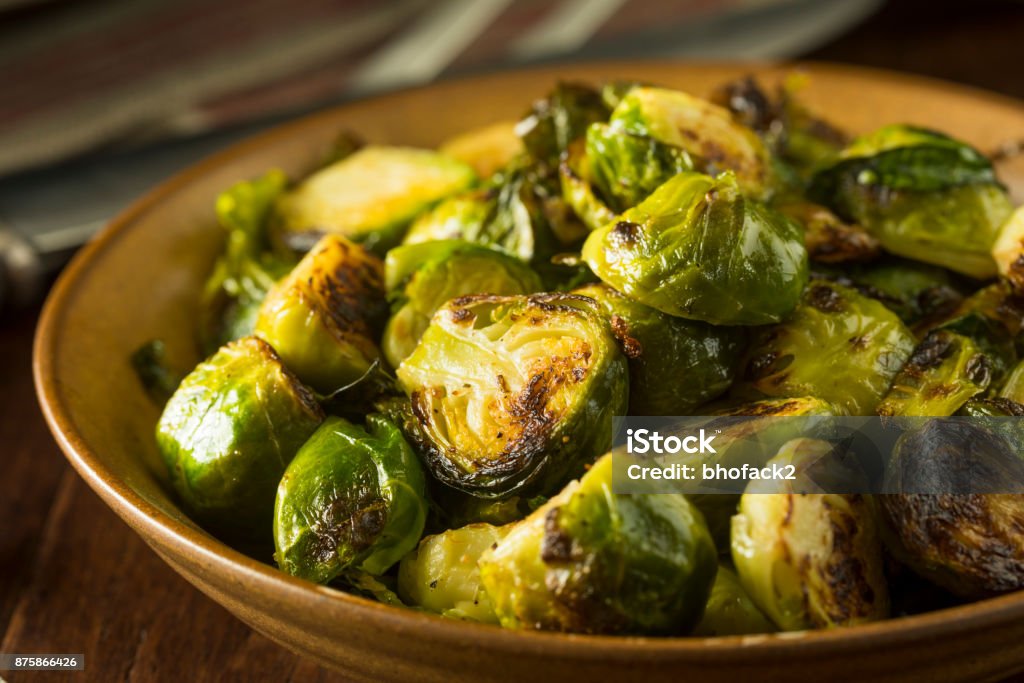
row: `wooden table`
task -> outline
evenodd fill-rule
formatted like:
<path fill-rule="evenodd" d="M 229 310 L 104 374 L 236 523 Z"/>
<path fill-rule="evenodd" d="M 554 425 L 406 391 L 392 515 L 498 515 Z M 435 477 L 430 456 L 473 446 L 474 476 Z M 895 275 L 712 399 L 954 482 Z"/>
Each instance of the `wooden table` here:
<path fill-rule="evenodd" d="M 72 680 L 104 681 L 344 680 L 282 649 L 251 630 L 177 576 L 94 495 L 66 463 L 45 426 L 35 399 L 30 369 L 31 341 L 37 310 L 0 318 L 0 549 L 0 652 L 82 652 L 86 658 L 86 672 Z M 1024 98 L 1024 72 L 1019 65 L 1020 45 L 1024 38 L 1024 6 L 979 0 L 968 3 L 919 0 L 892 5 L 851 34 L 807 57 L 894 68 L 970 83 Z M 71 678 L 64 674 L 1 673 L 11 682 Z"/>

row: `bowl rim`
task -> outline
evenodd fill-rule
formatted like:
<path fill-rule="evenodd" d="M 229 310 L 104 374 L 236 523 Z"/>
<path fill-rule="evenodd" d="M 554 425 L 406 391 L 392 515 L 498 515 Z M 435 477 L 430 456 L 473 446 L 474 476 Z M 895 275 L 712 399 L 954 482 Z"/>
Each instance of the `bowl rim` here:
<path fill-rule="evenodd" d="M 1024 102 L 970 86 L 888 70 L 815 61 L 771 62 L 714 61 L 694 63 L 663 60 L 609 60 L 502 70 L 391 91 L 339 104 L 281 123 L 231 145 L 182 170 L 154 187 L 112 219 L 105 228 L 78 252 L 54 284 L 39 316 L 33 347 L 33 374 L 39 403 L 48 426 L 68 460 L 86 482 L 149 546 L 168 548 L 227 575 L 233 575 L 294 604 L 331 604 L 361 620 L 370 620 L 387 629 L 429 628 L 433 639 L 463 646 L 470 639 L 477 645 L 497 650 L 572 658 L 589 657 L 600 647 L 603 657 L 614 660 L 642 657 L 648 660 L 676 659 L 749 661 L 787 656 L 813 648 L 818 656 L 852 648 L 870 649 L 929 639 L 936 635 L 966 632 L 1024 619 L 1024 591 L 923 613 L 837 629 L 756 635 L 711 637 L 676 636 L 666 637 L 589 635 L 513 630 L 395 607 L 295 578 L 236 550 L 199 529 L 172 518 L 135 492 L 102 462 L 75 428 L 71 413 L 62 396 L 62 384 L 54 373 L 61 328 L 77 285 L 99 263 L 105 250 L 133 228 L 139 217 L 159 207 L 174 194 L 224 164 L 268 144 L 300 134 L 304 128 L 334 117 L 345 108 L 367 101 L 399 100 L 409 93 L 457 83 L 488 84 L 505 76 L 525 73 L 545 77 L 580 69 L 607 67 L 644 69 L 669 67 L 748 70 L 752 73 L 783 70 L 804 70 L 817 78 L 833 75 L 937 89 L 1024 112 Z"/>

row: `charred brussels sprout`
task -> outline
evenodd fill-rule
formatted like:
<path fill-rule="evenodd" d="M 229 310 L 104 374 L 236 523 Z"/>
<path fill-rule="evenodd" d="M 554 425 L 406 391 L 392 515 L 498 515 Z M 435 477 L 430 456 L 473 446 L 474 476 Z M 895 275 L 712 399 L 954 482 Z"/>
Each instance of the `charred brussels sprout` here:
<path fill-rule="evenodd" d="M 598 277 L 626 295 L 667 314 L 719 324 L 755 325 L 779 321 L 796 306 L 808 276 L 807 256 L 799 226 L 762 204 L 742 196 L 732 174 L 726 173 L 716 179 L 697 173 L 681 173 L 670 179 L 643 202 L 623 214 L 619 219 L 591 233 L 583 247 L 583 257 Z"/>
<path fill-rule="evenodd" d="M 268 535 L 273 514 L 274 491 L 289 461 L 322 421 L 324 415 L 308 389 L 286 369 L 271 347 L 253 336 L 227 344 L 187 376 L 167 404 L 156 428 L 157 444 L 170 473 L 171 482 L 188 511 L 201 523 L 231 538 L 256 543 Z"/>
<path fill-rule="evenodd" d="M 973 421 L 933 419 L 920 428 L 902 434 L 887 465 L 883 490 L 897 492 L 879 496 L 886 541 L 894 556 L 925 578 L 962 597 L 979 598 L 1024 588 L 1024 538 L 1019 530 L 1024 527 L 1024 495 L 1002 491 L 1020 491 L 1024 482 L 1024 463 L 1003 438 Z M 977 493 L 987 489 L 998 493 Z"/>
<path fill-rule="evenodd" d="M 574 475 L 611 445 L 611 416 L 625 414 L 628 398 L 627 365 L 592 299 L 569 295 L 549 294 L 513 297 L 477 295 L 454 299 L 437 312 L 414 352 L 398 367 L 397 378 L 411 401 L 415 427 L 410 433 L 434 474 L 442 482 L 483 498 L 520 493 L 548 493 Z"/>
<path fill-rule="evenodd" d="M 526 294 L 542 290 L 540 279 L 527 265 L 517 259 L 492 249 L 457 240 L 451 240 L 400 246 L 389 251 L 385 263 L 385 282 L 395 310 L 385 329 L 382 345 L 384 354 L 393 367 L 397 367 L 412 352 L 437 309 L 449 300 L 465 294 L 486 294 L 505 295 Z"/>
<path fill-rule="evenodd" d="M 599 92 L 585 85 L 570 83 L 560 83 L 547 97 L 536 101 L 529 112 L 515 127 L 530 157 L 552 169 L 558 168 L 560 156 L 574 140 L 582 137 L 591 123 L 605 121 L 609 114 L 609 109 Z"/>
<path fill-rule="evenodd" d="M 909 356 L 914 346 L 913 336 L 894 313 L 875 300 L 863 296 L 851 289 L 831 282 L 813 281 L 807 291 L 800 306 L 785 322 L 765 330 L 754 344 L 746 362 L 740 393 L 778 397 L 795 396 L 814 396 L 829 402 L 846 415 L 871 415 L 887 390 L 891 381 Z"/>
<path fill-rule="evenodd" d="M 992 363 L 970 338 L 943 329 L 931 333 L 918 344 L 904 366 L 894 378 L 891 387 L 877 409 L 877 414 L 885 416 L 945 416 L 954 414 L 969 399 L 985 391 L 992 380 Z"/>
<path fill-rule="evenodd" d="M 369 415 L 365 429 L 338 417 L 329 417 L 298 452 L 280 480 L 274 510 L 275 559 L 284 572 L 319 583 L 326 583 L 350 568 L 358 568 L 371 574 L 381 574 L 416 546 L 422 534 L 426 515 L 425 482 L 421 466 L 397 427 L 379 415 Z"/>
<path fill-rule="evenodd" d="M 858 291 L 881 302 L 896 313 L 907 324 L 924 324 L 951 313 L 959 305 L 963 298 L 947 270 L 925 264 L 899 259 L 890 259 L 883 262 L 860 268 L 848 273 L 848 278 Z"/>
<path fill-rule="evenodd" d="M 709 599 L 702 618 L 691 635 L 706 637 L 769 633 L 776 631 L 775 627 L 753 602 L 742 586 L 736 573 L 728 567 L 719 566 Z"/>
<path fill-rule="evenodd" d="M 595 230 L 615 219 L 616 215 L 597 194 L 591 180 L 592 174 L 582 141 L 578 141 L 570 145 L 559 166 L 559 175 L 563 198 L 566 204 L 575 214 L 588 230 Z"/>
<path fill-rule="evenodd" d="M 996 271 L 991 252 L 998 230 L 1010 215 L 1012 206 L 1005 191 L 996 181 L 991 164 L 982 154 L 965 144 L 938 133 L 908 126 L 896 125 L 885 127 L 852 143 L 843 153 L 839 162 L 815 176 L 810 189 L 810 197 L 828 205 L 844 217 L 864 225 L 878 237 L 885 248 L 892 253 L 943 266 L 976 278 L 991 277 Z"/>
<path fill-rule="evenodd" d="M 619 495 L 612 493 L 612 456 L 605 456 L 579 482 L 575 482 L 525 520 L 512 527 L 507 536 L 480 557 L 480 576 L 502 626 L 589 633 L 678 633 L 688 631 L 698 620 L 709 595 L 717 567 L 716 550 L 700 514 L 682 495 Z"/>
<path fill-rule="evenodd" d="M 218 196 L 215 204 L 219 225 L 226 231 L 226 244 L 203 288 L 200 303 L 199 339 L 204 352 L 210 353 L 228 342 L 251 334 L 259 307 L 267 292 L 289 268 L 288 262 L 268 252 L 266 231 L 268 219 L 274 203 L 286 187 L 287 179 L 283 172 L 274 170 L 257 179 L 238 183 Z"/>
<path fill-rule="evenodd" d="M 476 180 L 475 172 L 466 164 L 433 151 L 409 148 L 369 146 L 312 174 L 278 200 L 273 233 L 278 245 L 290 250 L 304 252 L 324 234 L 340 235 L 376 250 L 384 250 L 400 241 L 405 230 L 416 215 L 440 200 L 467 188 Z"/>
<path fill-rule="evenodd" d="M 620 341 L 628 358 L 630 373 L 630 398 L 629 413 L 633 415 L 681 415 L 690 413 L 699 405 L 724 393 L 732 382 L 742 349 L 742 342 L 737 330 L 672 317 L 629 298 L 605 285 L 595 284 L 576 289 L 574 293 L 592 298 L 599 303 L 610 322 L 613 333 Z"/>
<path fill-rule="evenodd" d="M 491 601 L 481 582 L 478 561 L 482 554 L 505 537 L 510 530 L 509 526 L 498 527 L 487 524 L 479 523 L 445 531 L 439 534 L 425 537 L 415 550 L 402 559 L 399 571 L 399 593 L 408 603 L 448 617 L 490 623 L 498 623 Z"/>
<path fill-rule="evenodd" d="M 729 111 L 707 101 L 682 92 L 652 87 L 635 87 L 625 94 L 612 113 L 609 123 L 613 128 L 638 136 L 648 137 L 661 143 L 682 150 L 692 157 L 697 169 L 714 176 L 726 171 L 733 172 L 742 191 L 757 198 L 770 194 L 775 183 L 770 156 L 767 148 L 754 132 L 734 120 Z"/>
<path fill-rule="evenodd" d="M 379 355 L 374 339 L 386 312 L 382 264 L 378 258 L 361 247 L 340 236 L 325 235 L 288 275 L 271 290 L 261 306 L 255 326 L 256 334 L 272 345 L 290 369 L 311 386 L 323 393 L 329 393 L 362 377 Z"/>
<path fill-rule="evenodd" d="M 803 227 L 805 245 L 810 259 L 820 263 L 852 263 L 872 260 L 880 254 L 880 246 L 876 238 L 858 225 L 845 223 L 825 207 L 803 200 L 791 200 L 774 204 L 774 208 Z"/>
<path fill-rule="evenodd" d="M 760 492 L 761 482 L 751 482 L 742 498 L 732 526 L 732 555 L 741 583 L 756 605 L 780 628 L 786 631 L 849 625 L 886 618 L 889 610 L 889 593 L 884 573 L 882 548 L 871 499 L 860 495 L 780 492 Z M 834 448 L 828 442 L 806 439 L 797 439 L 784 445 L 775 459 L 800 466 L 799 461 L 813 461 Z M 778 484 L 771 484 L 765 490 L 778 491 Z"/>

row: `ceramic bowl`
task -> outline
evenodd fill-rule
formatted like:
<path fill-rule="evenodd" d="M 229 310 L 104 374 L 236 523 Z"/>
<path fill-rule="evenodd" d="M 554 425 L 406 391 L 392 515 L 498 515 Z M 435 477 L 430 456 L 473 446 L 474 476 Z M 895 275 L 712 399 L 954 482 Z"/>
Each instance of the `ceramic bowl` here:
<path fill-rule="evenodd" d="M 213 202 L 219 190 L 274 166 L 296 174 L 313 166 L 340 128 L 354 130 L 370 142 L 430 146 L 472 127 L 515 117 L 558 80 L 640 79 L 705 95 L 722 82 L 752 72 L 771 84 L 797 67 L 811 76 L 805 94 L 809 105 L 843 127 L 858 133 L 888 122 L 905 121 L 945 130 L 989 151 L 1010 140 L 1024 139 L 1024 104 L 962 87 L 895 74 L 824 65 L 770 66 L 622 62 L 500 73 L 432 85 L 347 104 L 274 129 L 231 148 L 174 177 L 132 205 L 74 259 L 52 291 L 39 326 L 35 350 L 35 376 L 45 417 L 69 460 L 91 487 L 176 571 L 253 628 L 290 649 L 359 680 L 445 681 L 460 677 L 480 682 L 546 679 L 565 681 L 693 681 L 788 680 L 979 680 L 998 677 L 1024 667 L 1024 593 L 916 616 L 835 631 L 718 639 L 593 637 L 509 631 L 393 608 L 289 577 L 224 545 L 191 522 L 163 487 L 152 433 L 159 411 L 146 397 L 128 362 L 131 351 L 150 338 L 165 339 L 172 361 L 186 367 L 197 361 L 193 333 L 198 291 L 221 245 L 221 232 L 214 223 Z M 1024 163 L 1016 161 L 999 169 L 1020 203 L 1024 189 Z"/>

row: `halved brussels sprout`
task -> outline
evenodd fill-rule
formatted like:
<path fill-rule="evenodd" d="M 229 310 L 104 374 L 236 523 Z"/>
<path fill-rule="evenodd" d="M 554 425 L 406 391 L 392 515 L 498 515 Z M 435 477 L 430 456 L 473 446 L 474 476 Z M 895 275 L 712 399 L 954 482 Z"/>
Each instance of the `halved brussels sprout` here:
<path fill-rule="evenodd" d="M 625 413 L 628 400 L 627 364 L 592 300 L 572 295 L 547 294 L 512 297 L 484 295 L 467 296 L 451 301 L 437 312 L 414 352 L 397 369 L 398 380 L 411 401 L 416 425 L 410 434 L 436 478 L 449 485 L 481 497 L 496 497 L 519 493 L 550 493 L 611 446 L 611 418 Z"/>
<path fill-rule="evenodd" d="M 775 183 L 770 155 L 767 148 L 754 132 L 734 120 L 729 111 L 707 101 L 679 91 L 650 87 L 635 87 L 625 94 L 612 113 L 609 122 L 613 129 L 651 138 L 665 144 L 685 151 L 690 155 L 699 170 L 714 176 L 726 171 L 733 172 L 742 191 L 754 197 L 763 197 L 771 192 Z"/>
<path fill-rule="evenodd" d="M 967 493 L 991 485 L 994 490 L 1019 490 L 1024 479 L 1024 463 L 1003 439 L 980 424 L 963 420 L 930 420 L 920 428 L 901 435 L 887 464 L 884 491 L 911 491 L 878 496 L 883 519 L 886 542 L 893 555 L 923 577 L 963 598 L 979 598 L 1024 588 L 1024 506 L 1024 495 L 1007 493 Z M 940 490 L 965 493 L 933 493 Z"/>
<path fill-rule="evenodd" d="M 885 394 L 893 378 L 910 355 L 914 345 L 913 336 L 894 313 L 877 301 L 863 296 L 851 289 L 831 282 L 814 280 L 808 288 L 799 307 L 785 322 L 765 330 L 753 346 L 741 374 L 744 382 L 738 387 L 740 394 L 782 397 L 791 396 L 814 396 L 824 400 L 848 415 L 871 415 Z"/>
<path fill-rule="evenodd" d="M 706 637 L 768 633 L 775 632 L 776 628 L 753 602 L 741 584 L 735 572 L 728 567 L 720 565 L 702 618 L 693 631 L 692 635 Z"/>
<path fill-rule="evenodd" d="M 586 156 L 591 182 L 605 202 L 616 212 L 621 212 L 638 204 L 671 177 L 681 172 L 694 170 L 694 163 L 687 151 L 645 136 L 633 134 L 607 124 L 598 123 L 590 125 L 586 133 Z"/>
<path fill-rule="evenodd" d="M 254 180 L 240 182 L 220 194 L 216 202 L 216 212 L 219 225 L 227 232 L 224 252 L 218 259 L 204 286 L 200 301 L 199 339 L 204 352 L 211 353 L 228 342 L 251 334 L 258 309 L 267 292 L 287 271 L 291 264 L 267 251 L 267 222 L 274 203 L 285 190 L 287 179 L 283 171 L 273 170 Z"/>
<path fill-rule="evenodd" d="M 668 314 L 718 324 L 756 325 L 779 321 L 796 306 L 808 276 L 807 256 L 799 226 L 760 203 L 743 197 L 731 172 L 715 178 L 696 173 L 679 173 L 656 190 L 653 194 L 615 221 L 591 233 L 584 246 L 582 255 L 596 275 L 614 288 L 639 301 Z"/>
<path fill-rule="evenodd" d="M 803 227 L 805 244 L 810 260 L 822 263 L 846 263 L 868 261 L 878 256 L 880 252 L 879 241 L 859 225 L 846 223 L 825 207 L 805 200 L 789 199 L 773 204 L 774 208 Z"/>
<path fill-rule="evenodd" d="M 1024 292 L 1024 206 L 1017 208 L 1002 226 L 992 248 L 992 256 L 996 263 L 1000 275 L 1005 278 L 1015 290 Z"/>
<path fill-rule="evenodd" d="M 619 495 L 612 493 L 612 463 L 610 454 L 599 460 L 579 482 L 574 482 L 525 520 L 514 525 L 506 537 L 484 553 L 479 562 L 481 579 L 503 627 L 590 633 L 682 633 L 697 623 L 710 593 L 717 566 L 716 551 L 701 515 L 682 495 Z"/>
<path fill-rule="evenodd" d="M 399 242 L 405 230 L 416 215 L 440 200 L 467 188 L 477 179 L 473 170 L 462 162 L 430 150 L 396 147 L 368 146 L 341 160 L 314 173 L 277 200 L 273 235 L 278 245 L 292 251 L 304 252 L 324 234 L 340 235 L 362 244 L 368 248 L 382 251 Z"/>
<path fill-rule="evenodd" d="M 289 368 L 312 387 L 326 394 L 357 380 L 365 374 L 379 355 L 374 339 L 386 313 L 386 301 L 383 286 L 383 265 L 379 259 L 359 245 L 337 235 L 325 235 L 286 277 L 269 292 L 261 306 L 255 326 L 256 334 L 271 344 Z"/>
<path fill-rule="evenodd" d="M 385 263 L 385 284 L 396 309 L 385 329 L 382 344 L 384 354 L 391 366 L 396 367 L 411 354 L 437 309 L 450 299 L 469 294 L 515 295 L 533 293 L 542 289 L 539 277 L 522 261 L 493 249 L 458 240 L 447 240 L 401 246 L 389 251 Z"/>
<path fill-rule="evenodd" d="M 951 416 L 969 399 L 985 391 L 991 382 L 993 373 L 992 362 L 970 338 L 945 330 L 935 330 L 916 346 L 906 363 L 896 375 L 888 392 L 877 408 L 877 414 L 884 416 Z"/>
<path fill-rule="evenodd" d="M 724 393 L 732 382 L 742 349 L 742 341 L 737 329 L 712 326 L 704 323 L 672 317 L 631 299 L 604 284 L 593 284 L 576 289 L 573 293 L 591 298 L 598 302 L 610 322 L 613 334 L 618 338 L 628 359 L 630 372 L 630 396 L 629 415 L 688 415 L 699 405 Z"/>
<path fill-rule="evenodd" d="M 590 123 L 606 121 L 610 110 L 599 92 L 585 85 L 573 83 L 559 83 L 548 96 L 533 103 L 531 110 L 516 126 L 516 130 L 529 154 L 535 160 L 551 169 L 557 169 L 561 155 L 573 141 L 583 136 Z"/>
<path fill-rule="evenodd" d="M 523 152 L 524 148 L 520 139 L 516 132 L 516 123 L 511 121 L 503 121 L 468 131 L 448 140 L 440 146 L 438 151 L 445 156 L 461 161 L 471 167 L 479 178 L 488 178 L 505 167 Z"/>
<path fill-rule="evenodd" d="M 274 511 L 275 560 L 284 572 L 319 583 L 326 583 L 350 568 L 358 568 L 371 574 L 383 573 L 416 546 L 422 534 L 426 517 L 425 480 L 420 464 L 397 427 L 379 414 L 366 417 L 366 429 L 338 417 L 329 417 L 297 453 L 279 483 Z"/>
<path fill-rule="evenodd" d="M 165 407 L 156 429 L 156 442 L 169 471 L 171 482 L 191 516 L 212 530 L 245 542 L 265 540 L 268 536 L 273 515 L 274 491 L 288 463 L 325 417 L 310 391 L 286 368 L 270 346 L 258 338 L 248 337 L 229 343 L 195 368 L 181 383 Z"/>
<path fill-rule="evenodd" d="M 809 190 L 811 198 L 828 205 L 844 217 L 858 222 L 873 232 L 889 252 L 946 267 L 976 278 L 987 278 L 997 273 L 991 250 L 999 229 L 1010 215 L 1012 206 L 1004 189 L 997 184 L 991 164 L 982 154 L 969 146 L 938 133 L 908 126 L 888 126 L 854 141 L 843 153 L 838 163 L 816 175 Z"/>
<path fill-rule="evenodd" d="M 448 617 L 497 624 L 498 620 L 490 599 L 481 582 L 478 561 L 482 554 L 505 537 L 511 527 L 479 523 L 448 530 L 422 539 L 417 548 L 402 559 L 398 576 L 399 593 L 407 603 Z"/>
<path fill-rule="evenodd" d="M 484 237 L 484 228 L 488 223 L 493 212 L 497 193 L 494 188 L 486 187 L 469 191 L 444 200 L 431 209 L 421 214 L 411 225 L 403 240 L 403 244 L 415 244 L 427 242 L 460 239 L 477 242 L 486 243 L 485 239 L 478 239 L 477 235 Z M 528 259 L 531 253 L 511 252 L 520 258 Z"/>
<path fill-rule="evenodd" d="M 888 615 L 890 605 L 882 550 L 871 498 L 850 494 L 767 493 L 758 491 L 784 488 L 778 481 L 764 488 L 765 481 L 754 481 L 742 496 L 732 527 L 732 555 L 741 583 L 756 605 L 780 628 L 786 631 L 849 625 L 882 619 Z M 783 446 L 776 458 L 785 462 L 814 461 L 833 450 L 832 443 L 810 439 L 796 439 Z"/>

